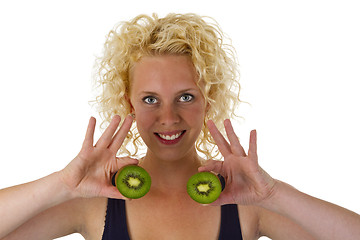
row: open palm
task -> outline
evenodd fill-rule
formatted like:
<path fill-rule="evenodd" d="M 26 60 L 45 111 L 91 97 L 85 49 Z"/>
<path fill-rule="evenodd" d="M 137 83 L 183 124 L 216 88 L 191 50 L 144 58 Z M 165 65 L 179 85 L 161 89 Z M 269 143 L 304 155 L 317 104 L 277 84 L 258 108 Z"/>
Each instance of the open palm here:
<path fill-rule="evenodd" d="M 115 116 L 112 120 L 110 124 L 94 146 L 93 142 L 96 121 L 94 117 L 90 119 L 85 138 L 81 149 L 79 153 L 61 172 L 63 181 L 73 194 L 78 197 L 99 197 L 124 198 L 115 187 L 111 185 L 111 178 L 115 172 L 126 165 L 139 163 L 136 159 L 126 158 L 117 158 L 116 155 L 124 140 L 132 124 L 132 117 L 126 117 L 122 125 L 118 131 L 117 130 L 121 120 L 119 116 Z"/>
<path fill-rule="evenodd" d="M 246 154 L 240 143 L 238 138 L 234 131 L 230 121 L 228 119 L 223 122 L 229 142 L 224 137 L 211 120 L 207 123 L 210 132 L 221 153 L 224 157 L 224 161 L 208 160 L 206 164 L 198 169 L 201 171 L 212 171 L 221 174 L 225 179 L 226 184 L 224 190 L 216 201 L 212 203 L 212 205 L 235 204 L 249 205 L 250 204 L 257 204 L 271 196 L 274 185 L 276 181 L 269 176 L 259 165 L 258 162 L 256 136 L 256 132 L 254 129 L 250 134 L 250 140 L 248 153 Z"/>

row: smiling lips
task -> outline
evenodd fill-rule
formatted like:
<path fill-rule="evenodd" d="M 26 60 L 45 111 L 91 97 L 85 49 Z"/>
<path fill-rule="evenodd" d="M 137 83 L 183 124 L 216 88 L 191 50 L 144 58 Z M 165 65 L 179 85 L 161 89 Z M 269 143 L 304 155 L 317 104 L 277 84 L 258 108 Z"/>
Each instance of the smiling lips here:
<path fill-rule="evenodd" d="M 156 135 L 158 139 L 159 139 L 161 143 L 168 145 L 174 144 L 180 141 L 180 140 L 186 131 L 184 130 L 182 131 L 171 132 L 165 133 L 155 133 L 155 137 Z"/>

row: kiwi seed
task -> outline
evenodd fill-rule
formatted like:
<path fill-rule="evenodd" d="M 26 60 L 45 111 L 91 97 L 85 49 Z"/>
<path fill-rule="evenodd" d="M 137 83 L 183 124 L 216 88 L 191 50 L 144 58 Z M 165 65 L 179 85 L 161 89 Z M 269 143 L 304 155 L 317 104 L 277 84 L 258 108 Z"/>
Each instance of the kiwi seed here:
<path fill-rule="evenodd" d="M 136 165 L 128 165 L 123 168 L 116 174 L 115 183 L 117 188 L 123 196 L 128 198 L 135 199 L 143 197 L 150 190 L 151 184 L 151 179 L 150 175 L 146 171 L 146 170 Z"/>
<path fill-rule="evenodd" d="M 190 197 L 197 202 L 204 204 L 208 204 L 214 202 L 219 196 L 222 190 L 222 185 L 218 177 L 212 173 L 208 172 L 201 172 L 194 175 L 188 180 L 187 187 L 187 191 Z"/>

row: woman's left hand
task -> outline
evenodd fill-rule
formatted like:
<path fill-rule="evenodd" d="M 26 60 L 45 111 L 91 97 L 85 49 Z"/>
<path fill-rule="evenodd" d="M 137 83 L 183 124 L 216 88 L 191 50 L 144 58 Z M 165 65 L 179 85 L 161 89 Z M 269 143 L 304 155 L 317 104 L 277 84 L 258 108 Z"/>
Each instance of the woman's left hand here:
<path fill-rule="evenodd" d="M 212 171 L 221 174 L 225 179 L 225 188 L 218 199 L 210 205 L 236 204 L 247 205 L 257 205 L 271 197 L 273 192 L 276 181 L 260 167 L 258 163 L 257 148 L 256 131 L 252 130 L 250 134 L 250 140 L 248 153 L 246 154 L 240 143 L 238 138 L 234 131 L 230 121 L 228 119 L 223 122 L 229 142 L 224 137 L 211 120 L 207 123 L 210 132 L 218 147 L 220 152 L 224 156 L 224 161 L 208 160 L 205 165 L 200 167 L 198 171 Z"/>

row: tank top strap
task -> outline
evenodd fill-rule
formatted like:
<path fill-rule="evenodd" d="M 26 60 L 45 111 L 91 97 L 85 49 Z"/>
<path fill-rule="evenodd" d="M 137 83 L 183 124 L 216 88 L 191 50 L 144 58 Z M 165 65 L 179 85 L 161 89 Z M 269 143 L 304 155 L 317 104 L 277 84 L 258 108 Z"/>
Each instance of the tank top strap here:
<path fill-rule="evenodd" d="M 221 208 L 221 223 L 220 227 L 219 240 L 230 240 L 234 239 L 238 240 L 242 240 L 242 234 L 241 230 L 239 217 L 238 208 L 236 204 L 229 204 L 227 205 L 222 205 Z"/>
<path fill-rule="evenodd" d="M 102 240 L 115 240 L 119 239 L 124 240 L 130 240 L 127 227 L 126 214 L 125 204 L 125 200 L 113 199 L 108 198 L 108 202 L 106 214 L 104 231 L 103 233 Z"/>

